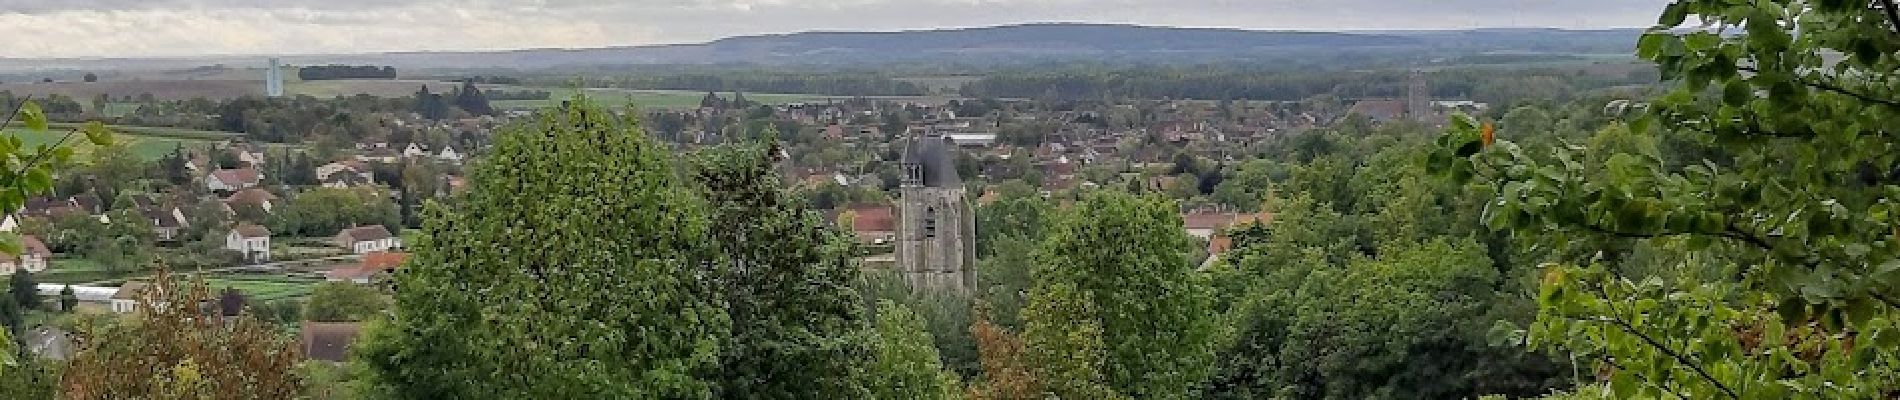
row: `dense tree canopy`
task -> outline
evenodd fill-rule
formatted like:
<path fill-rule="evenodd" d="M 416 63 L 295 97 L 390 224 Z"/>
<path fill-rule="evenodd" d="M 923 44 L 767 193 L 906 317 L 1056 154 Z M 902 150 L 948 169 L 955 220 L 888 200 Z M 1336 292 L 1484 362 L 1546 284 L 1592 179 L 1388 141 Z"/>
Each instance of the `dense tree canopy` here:
<path fill-rule="evenodd" d="M 869 357 L 865 332 L 866 316 L 853 285 L 859 277 L 850 240 L 840 235 L 831 224 L 804 208 L 799 198 L 786 193 L 775 170 L 777 148 L 754 144 L 736 144 L 697 155 L 694 173 L 712 207 L 712 221 L 715 226 L 743 228 L 714 230 L 709 242 L 718 256 L 716 277 L 732 324 L 730 337 L 722 346 L 719 398 L 779 398 L 866 397 L 863 366 Z"/>
<path fill-rule="evenodd" d="M 1208 311 L 1212 294 L 1203 277 L 1195 273 L 1186 253 L 1189 241 L 1182 229 L 1177 208 L 1169 201 L 1117 193 L 1091 194 L 1058 217 L 1040 254 L 1030 290 L 1031 300 L 1074 293 L 1079 299 L 1049 299 L 1047 318 L 1064 318 L 1065 325 L 1087 338 L 1091 323 L 1099 326 L 1105 382 L 1113 391 L 1139 398 L 1186 398 L 1210 373 L 1217 322 Z M 1045 323 L 1026 318 L 1025 325 L 1033 328 Z M 1063 374 L 1082 374 L 1085 370 L 1075 369 Z M 1066 346 L 1097 346 L 1084 342 Z"/>
<path fill-rule="evenodd" d="M 78 348 L 64 371 L 59 398 L 78 399 L 170 398 L 277 399 L 295 397 L 303 385 L 291 368 L 302 358 L 297 345 L 287 336 L 247 315 L 224 317 L 222 313 L 197 306 L 216 302 L 202 281 L 182 282 L 161 271 L 139 294 L 140 312 L 130 321 L 89 326 L 79 333 Z M 134 336 L 140 340 L 123 340 Z"/>
<path fill-rule="evenodd" d="M 380 338 L 362 345 L 381 383 L 405 398 L 630 397 L 709 398 L 716 383 L 699 375 L 718 366 L 721 341 L 731 324 L 713 295 L 712 281 L 701 267 L 709 259 L 701 247 L 709 223 L 706 203 L 696 197 L 659 146 L 639 134 L 637 120 L 618 117 L 583 100 L 504 129 L 487 159 L 472 175 L 473 186 L 454 209 L 433 209 L 411 259 L 396 279 L 395 315 Z"/>
<path fill-rule="evenodd" d="M 1432 165 L 1451 176 L 1491 184 L 1496 200 L 1483 216 L 1491 227 L 1573 251 L 1541 276 L 1538 319 L 1522 334 L 1537 347 L 1571 352 L 1609 369 L 1607 392 L 1619 397 L 1754 398 L 1887 398 L 1900 391 L 1900 332 L 1895 326 L 1900 239 L 1892 219 L 1897 159 L 1893 148 L 1900 106 L 1891 89 L 1900 46 L 1900 17 L 1890 1 L 1773 1 L 1736 5 L 1677 0 L 1665 8 L 1656 27 L 1639 42 L 1638 55 L 1657 62 L 1674 88 L 1651 101 L 1616 101 L 1602 108 L 1607 115 L 1628 118 L 1628 126 L 1612 126 L 1587 145 L 1545 146 L 1515 143 L 1516 136 L 1534 132 L 1500 131 L 1473 121 L 1459 121 L 1442 140 Z M 1679 29 L 1695 20 L 1700 29 Z M 1666 146 L 1631 146 L 1645 141 Z"/>

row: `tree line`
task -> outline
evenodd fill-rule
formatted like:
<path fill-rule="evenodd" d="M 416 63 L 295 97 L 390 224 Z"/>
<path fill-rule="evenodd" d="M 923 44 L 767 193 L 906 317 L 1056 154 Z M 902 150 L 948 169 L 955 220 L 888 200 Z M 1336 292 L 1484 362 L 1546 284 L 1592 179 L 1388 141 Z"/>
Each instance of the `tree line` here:
<path fill-rule="evenodd" d="M 1084 67 L 1004 70 L 992 73 L 962 86 L 962 95 L 979 98 L 1021 98 L 1062 101 L 1116 99 L 1181 99 L 1298 101 L 1322 94 L 1348 99 L 1376 97 L 1402 98 L 1410 87 L 1409 72 L 1393 70 L 1378 72 L 1338 71 L 1308 72 L 1286 71 L 1265 71 L 1237 66 L 1208 66 L 1202 67 Z M 1479 100 L 1501 106 L 1524 100 L 1563 101 L 1553 95 L 1618 86 L 1656 83 L 1655 71 L 1646 67 L 1592 71 L 1593 67 L 1561 68 L 1552 67 L 1510 70 L 1456 69 L 1423 73 L 1432 97 Z"/>
<path fill-rule="evenodd" d="M 368 66 L 336 65 L 331 65 L 298 67 L 297 73 L 299 78 L 306 81 L 319 80 L 358 79 L 393 79 L 397 76 L 395 68 L 388 66 Z"/>
<path fill-rule="evenodd" d="M 685 90 L 699 91 L 815 94 L 844 96 L 915 96 L 929 94 L 928 89 L 920 85 L 876 74 L 819 73 L 799 74 L 756 72 L 736 73 L 689 73 L 658 75 L 638 75 L 621 77 L 608 81 L 608 85 L 618 88 L 636 89 Z"/>

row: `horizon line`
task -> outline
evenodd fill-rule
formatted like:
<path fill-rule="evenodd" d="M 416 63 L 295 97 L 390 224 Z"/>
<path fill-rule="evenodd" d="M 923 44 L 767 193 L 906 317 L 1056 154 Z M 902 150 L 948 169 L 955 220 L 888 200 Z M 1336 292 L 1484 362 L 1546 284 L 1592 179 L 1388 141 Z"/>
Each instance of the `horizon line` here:
<path fill-rule="evenodd" d="M 1218 30 L 1266 33 L 1306 33 L 1373 34 L 1405 32 L 1451 32 L 1497 30 L 1544 30 L 1585 32 L 1648 29 L 1648 27 L 1616 27 L 1574 28 L 1543 26 L 1500 26 L 1434 29 L 1340 29 L 1336 30 L 1296 29 L 1279 30 L 1223 26 L 1160 25 L 1132 23 L 1077 21 L 1039 21 L 1001 24 L 887 30 L 834 30 L 818 29 L 787 32 L 737 35 L 702 41 L 581 47 L 538 47 L 398 50 L 345 53 L 292 53 L 274 54 L 252 53 L 212 53 L 136 56 L 23 57 L 0 56 L 0 62 L 41 61 L 184 60 L 211 58 L 361 56 L 414 54 L 477 53 L 498 53 L 540 51 L 575 51 L 708 45 L 727 40 L 815 34 L 889 34 L 958 31 L 1037 26 L 1084 25 L 1163 29 Z"/>

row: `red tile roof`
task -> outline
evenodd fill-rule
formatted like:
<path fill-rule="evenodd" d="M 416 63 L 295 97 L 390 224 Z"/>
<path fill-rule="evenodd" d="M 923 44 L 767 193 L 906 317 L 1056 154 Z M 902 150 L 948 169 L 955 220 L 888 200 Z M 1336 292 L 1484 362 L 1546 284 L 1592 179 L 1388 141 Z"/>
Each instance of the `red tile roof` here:
<path fill-rule="evenodd" d="M 894 210 L 889 205 L 861 205 L 851 207 L 850 211 L 854 213 L 853 228 L 854 232 L 894 232 L 896 228 Z"/>
<path fill-rule="evenodd" d="M 247 223 L 236 226 L 233 231 L 238 233 L 241 237 L 248 238 L 270 237 L 271 233 L 269 230 L 261 226 Z"/>
<path fill-rule="evenodd" d="M 236 192 L 224 200 L 228 203 L 241 204 L 251 204 L 260 205 L 267 201 L 275 200 L 279 198 L 267 190 L 259 188 L 250 188 Z"/>
<path fill-rule="evenodd" d="M 260 180 L 260 174 L 255 169 L 247 168 L 239 169 L 223 169 L 215 171 L 211 174 L 213 178 L 225 183 L 234 185 L 243 184 L 254 184 Z"/>
<path fill-rule="evenodd" d="M 403 252 L 374 252 L 366 255 L 359 266 L 359 268 L 367 272 L 382 272 L 393 271 L 407 259 L 408 254 Z"/>
<path fill-rule="evenodd" d="M 1216 235 L 1210 238 L 1207 251 L 1211 255 L 1218 255 L 1223 254 L 1232 249 L 1233 239 L 1225 235 Z"/>
<path fill-rule="evenodd" d="M 1359 114 L 1370 118 L 1379 119 L 1392 119 L 1402 117 L 1405 113 L 1405 104 L 1397 100 L 1363 100 L 1354 104 L 1351 108 L 1348 113 L 1353 114 Z"/>
<path fill-rule="evenodd" d="M 29 255 L 35 255 L 41 257 L 50 257 L 52 253 L 44 243 L 35 236 L 29 235 L 20 236 L 20 242 L 22 250 Z M 15 255 L 2 252 L 0 253 L 10 257 Z"/>
<path fill-rule="evenodd" d="M 392 237 L 393 235 L 387 228 L 382 225 L 371 225 L 361 227 L 349 228 L 342 231 L 337 235 L 339 241 L 348 243 L 379 240 Z"/>

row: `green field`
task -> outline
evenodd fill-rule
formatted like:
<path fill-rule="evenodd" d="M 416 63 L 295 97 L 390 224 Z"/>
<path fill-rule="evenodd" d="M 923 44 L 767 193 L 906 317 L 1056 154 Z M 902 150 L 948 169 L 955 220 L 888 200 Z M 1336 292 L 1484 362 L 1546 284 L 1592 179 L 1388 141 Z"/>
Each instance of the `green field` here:
<path fill-rule="evenodd" d="M 274 277 L 253 277 L 233 275 L 221 275 L 205 279 L 207 286 L 214 292 L 220 291 L 226 288 L 234 288 L 242 292 L 249 299 L 253 301 L 272 301 L 286 299 L 300 298 L 308 296 L 321 281 Z"/>
<path fill-rule="evenodd" d="M 290 95 L 307 95 L 321 99 L 362 94 L 388 98 L 405 97 L 413 96 L 420 88 L 427 85 L 433 93 L 448 93 L 457 83 L 432 80 L 363 79 L 362 79 L 345 79 L 341 80 L 329 80 L 307 81 L 293 80 L 285 83 L 285 92 Z"/>
<path fill-rule="evenodd" d="M 145 274 L 147 272 L 128 268 L 118 271 L 107 270 L 91 260 L 75 258 L 50 259 L 48 269 L 33 275 L 36 281 L 42 283 L 74 284 L 121 279 Z"/>
<path fill-rule="evenodd" d="M 136 111 L 141 105 L 137 103 L 127 103 L 113 102 L 107 104 L 101 115 L 108 117 L 119 117 L 131 114 Z"/>
<path fill-rule="evenodd" d="M 115 134 L 115 141 L 128 146 L 132 152 L 148 160 L 157 159 L 169 154 L 180 144 L 188 146 L 200 146 L 207 142 L 240 138 L 237 133 L 158 127 L 118 126 L 108 126 Z M 18 135 L 24 145 L 30 148 L 43 144 L 50 145 L 57 142 L 69 131 L 79 124 L 69 123 L 51 123 L 47 132 L 38 133 L 25 130 L 16 123 L 0 132 L 9 135 Z M 67 143 L 83 148 L 91 145 L 85 144 L 83 135 L 75 134 Z"/>
<path fill-rule="evenodd" d="M 192 145 L 205 142 L 201 140 L 180 139 L 129 134 L 122 131 L 116 131 L 115 142 L 127 145 L 133 153 L 147 160 L 154 160 L 169 154 L 180 144 Z M 6 129 L 0 133 L 18 136 L 24 145 L 31 148 L 44 144 L 51 145 L 58 142 L 66 131 L 35 132 L 19 129 Z M 67 144 L 79 145 L 83 148 L 91 145 L 83 144 L 84 138 L 78 134 L 72 139 L 68 139 Z"/>

